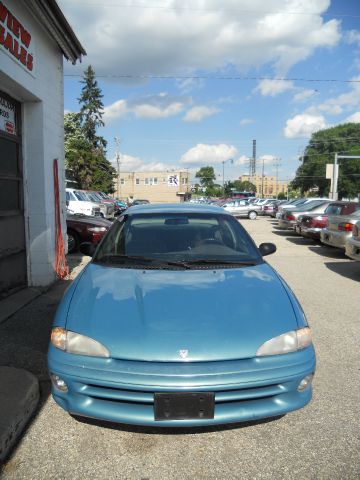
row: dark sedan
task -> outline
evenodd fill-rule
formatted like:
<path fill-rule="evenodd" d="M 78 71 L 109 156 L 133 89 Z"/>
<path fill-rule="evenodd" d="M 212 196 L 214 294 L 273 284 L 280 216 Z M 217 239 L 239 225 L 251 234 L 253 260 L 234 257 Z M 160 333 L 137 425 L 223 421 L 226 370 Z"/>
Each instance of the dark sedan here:
<path fill-rule="evenodd" d="M 100 217 L 88 216 L 79 214 L 77 215 L 67 214 L 67 225 L 68 247 L 68 253 L 73 253 L 77 251 L 81 242 L 90 242 L 94 244 L 98 243 L 109 229 L 112 224 L 112 222 Z"/>

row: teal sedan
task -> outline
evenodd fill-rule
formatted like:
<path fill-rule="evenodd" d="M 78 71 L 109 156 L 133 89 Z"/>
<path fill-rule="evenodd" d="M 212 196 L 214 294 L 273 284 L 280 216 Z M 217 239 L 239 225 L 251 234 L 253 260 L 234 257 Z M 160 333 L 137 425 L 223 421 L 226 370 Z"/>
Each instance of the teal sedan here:
<path fill-rule="evenodd" d="M 238 221 L 221 207 L 189 204 L 179 205 L 142 205 L 130 208 L 118 218 L 97 248 L 90 244 L 81 245 L 82 252 L 92 256 L 92 260 L 67 290 L 57 312 L 52 331 L 48 357 L 53 399 L 65 410 L 72 414 L 120 423 L 163 427 L 200 426 L 240 422 L 282 415 L 305 406 L 311 400 L 315 358 L 310 329 L 300 305 L 290 289 L 276 271 L 263 260 L 264 256 L 276 251 L 275 244 L 263 243 L 258 248 Z"/>

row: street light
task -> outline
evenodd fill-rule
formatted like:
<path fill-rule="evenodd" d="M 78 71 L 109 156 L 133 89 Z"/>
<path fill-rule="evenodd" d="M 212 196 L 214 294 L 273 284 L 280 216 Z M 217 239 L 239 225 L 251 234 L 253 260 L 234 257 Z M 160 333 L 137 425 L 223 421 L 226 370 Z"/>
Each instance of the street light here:
<path fill-rule="evenodd" d="M 119 149 L 121 141 L 119 137 L 114 137 L 114 140 L 117 148 L 116 152 L 117 170 L 117 196 L 119 200 L 121 195 L 120 178 L 120 164 L 121 164 L 120 160 L 120 156 Z"/>

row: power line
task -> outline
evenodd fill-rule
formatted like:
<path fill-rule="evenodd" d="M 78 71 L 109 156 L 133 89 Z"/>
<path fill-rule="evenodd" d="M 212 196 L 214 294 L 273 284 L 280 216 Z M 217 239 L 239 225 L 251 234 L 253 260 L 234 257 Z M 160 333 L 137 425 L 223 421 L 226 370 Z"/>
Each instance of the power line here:
<path fill-rule="evenodd" d="M 143 80 L 147 79 L 170 80 L 206 80 L 249 81 L 260 81 L 264 80 L 279 81 L 306 82 L 311 82 L 340 83 L 355 84 L 360 83 L 360 79 L 319 79 L 309 78 L 287 77 L 280 77 L 272 78 L 274 77 L 250 76 L 239 76 L 235 75 L 231 76 L 221 75 L 185 75 L 187 76 L 179 75 L 168 75 L 122 74 L 96 74 L 95 78 L 122 79 L 132 79 Z M 73 78 L 83 77 L 83 74 L 64 74 L 64 77 Z"/>
<path fill-rule="evenodd" d="M 240 8 L 205 8 L 182 6 L 173 7 L 162 5 L 155 5 L 116 3 L 92 2 L 81 2 L 81 5 L 92 6 L 96 7 L 100 6 L 105 7 L 112 7 L 134 9 L 150 9 L 168 11 L 177 11 L 206 12 L 237 12 L 249 15 L 259 15 L 263 14 L 268 15 L 289 15 L 320 16 L 342 17 L 353 18 L 360 18 L 360 15 L 356 15 L 343 13 L 309 12 L 293 11 L 292 12 L 280 11 L 252 10 L 244 10 Z M 71 3 L 73 6 L 73 0 L 62 0 L 62 3 Z"/>

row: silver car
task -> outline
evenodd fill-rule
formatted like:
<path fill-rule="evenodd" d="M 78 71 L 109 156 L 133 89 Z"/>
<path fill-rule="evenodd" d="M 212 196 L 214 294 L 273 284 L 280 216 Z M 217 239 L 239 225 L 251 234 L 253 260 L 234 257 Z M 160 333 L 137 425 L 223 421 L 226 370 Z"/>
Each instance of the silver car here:
<path fill-rule="evenodd" d="M 234 216 L 237 217 L 246 217 L 254 221 L 257 217 L 257 215 L 262 213 L 261 206 L 255 205 L 250 203 L 246 200 L 233 200 L 226 203 L 222 205 L 223 208 Z"/>
<path fill-rule="evenodd" d="M 352 233 L 352 237 L 346 240 L 345 248 L 345 252 L 347 256 L 355 260 L 360 261 L 360 221 L 359 221 L 354 225 Z"/>
<path fill-rule="evenodd" d="M 285 203 L 279 205 L 278 210 L 276 214 L 276 218 L 280 220 L 282 213 L 286 210 L 293 210 L 300 207 L 313 201 L 320 200 L 326 201 L 329 198 L 310 197 L 306 197 L 308 198 L 302 198 L 291 201 L 293 202 Z"/>
<path fill-rule="evenodd" d="M 360 220 L 360 203 L 356 212 L 350 215 L 346 216 L 330 216 L 328 219 L 328 223 L 327 227 L 322 230 L 320 234 L 321 242 L 328 245 L 343 249 L 345 249 L 346 241 L 352 237 L 353 228 L 356 223 Z"/>
<path fill-rule="evenodd" d="M 314 200 L 289 211 L 285 209 L 282 213 L 281 218 L 278 219 L 278 228 L 286 230 L 289 229 L 295 229 L 297 222 L 301 216 L 310 213 L 324 213 L 326 209 L 331 202 L 330 200 L 325 201 L 323 200 Z"/>

